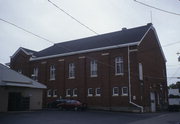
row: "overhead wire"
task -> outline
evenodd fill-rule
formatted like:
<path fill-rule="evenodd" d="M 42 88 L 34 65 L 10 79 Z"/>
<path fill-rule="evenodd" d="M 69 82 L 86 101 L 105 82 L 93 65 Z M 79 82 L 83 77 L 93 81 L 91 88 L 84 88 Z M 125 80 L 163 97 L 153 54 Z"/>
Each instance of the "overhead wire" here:
<path fill-rule="evenodd" d="M 48 40 L 48 39 L 41 36 L 32 32 L 17 25 L 4 19 L 0 18 L 0 21 L 2 21 L 16 27 L 17 28 L 22 30 L 26 32 L 39 38 L 51 43 L 53 44 L 55 43 L 50 40 Z"/>
<path fill-rule="evenodd" d="M 155 9 L 160 11 L 163 12 L 174 15 L 179 16 L 180 16 L 180 14 L 178 13 L 173 12 L 162 9 L 154 6 L 152 6 L 143 2 L 142 2 L 135 0 L 134 1 L 136 2 L 147 7 Z"/>
<path fill-rule="evenodd" d="M 58 6 L 54 3 L 52 1 L 48 0 L 48 2 L 49 2 L 54 6 L 64 13 L 75 21 L 79 23 L 81 25 L 89 30 L 95 34 L 99 35 L 98 34 L 98 33 L 91 28 L 86 25 L 77 19 L 67 12 Z"/>

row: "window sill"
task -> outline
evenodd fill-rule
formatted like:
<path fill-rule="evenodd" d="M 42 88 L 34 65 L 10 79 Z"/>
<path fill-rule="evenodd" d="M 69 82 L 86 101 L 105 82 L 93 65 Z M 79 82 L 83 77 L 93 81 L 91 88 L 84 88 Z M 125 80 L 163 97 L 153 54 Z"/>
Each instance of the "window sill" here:
<path fill-rule="evenodd" d="M 128 94 L 123 94 L 120 96 L 128 96 Z"/>
<path fill-rule="evenodd" d="M 75 79 L 75 77 L 70 77 L 67 79 Z"/>
<path fill-rule="evenodd" d="M 50 79 L 50 81 L 54 81 L 56 79 Z"/>
<path fill-rule="evenodd" d="M 52 97 L 56 98 L 58 96 L 56 95 Z"/>
<path fill-rule="evenodd" d="M 117 74 L 116 72 L 115 76 L 123 76 L 125 74 L 123 73 L 119 73 Z"/>
<path fill-rule="evenodd" d="M 111 96 L 120 96 L 118 94 L 114 94 Z"/>
<path fill-rule="evenodd" d="M 66 97 L 72 97 L 70 95 L 66 95 Z"/>
<path fill-rule="evenodd" d="M 101 95 L 94 95 L 97 97 L 101 97 Z"/>
<path fill-rule="evenodd" d="M 77 97 L 77 95 L 73 95 L 72 97 Z"/>
<path fill-rule="evenodd" d="M 99 76 L 95 75 L 91 75 L 90 77 L 94 78 Z"/>
<path fill-rule="evenodd" d="M 93 95 L 88 95 L 88 97 L 93 97 Z"/>

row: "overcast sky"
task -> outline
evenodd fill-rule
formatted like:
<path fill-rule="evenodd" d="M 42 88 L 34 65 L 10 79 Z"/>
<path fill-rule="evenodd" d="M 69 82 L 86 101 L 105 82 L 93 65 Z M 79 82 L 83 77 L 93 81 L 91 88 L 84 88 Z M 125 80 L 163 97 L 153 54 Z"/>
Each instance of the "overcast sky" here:
<path fill-rule="evenodd" d="M 152 23 L 156 30 L 161 44 L 167 60 L 167 69 L 168 77 L 175 77 L 180 76 L 180 62 L 178 62 L 176 53 L 180 52 L 180 16 L 170 14 L 153 9 L 139 4 L 133 0 L 50 0 L 53 2 L 77 19 L 95 31 L 100 34 L 121 30 L 123 27 L 130 28 L 145 25 L 151 21 L 151 11 L 152 13 Z M 6 20 L 32 32 L 45 38 L 56 43 L 82 38 L 95 35 L 95 34 L 79 24 L 71 18 L 59 10 L 46 0 L 0 0 L 0 18 Z M 4 22 L 0 21 L 0 63 L 6 63 L 10 61 L 10 57 L 19 47 L 23 47 L 37 51 L 41 50 L 52 45 L 52 43 L 45 41 Z M 176 13 L 180 14 L 180 0 L 138 0 L 155 7 L 159 8 Z M 176 82 L 176 78 L 168 78 L 168 84 Z M 167 45 L 175 42 L 179 42 L 173 45 Z"/>

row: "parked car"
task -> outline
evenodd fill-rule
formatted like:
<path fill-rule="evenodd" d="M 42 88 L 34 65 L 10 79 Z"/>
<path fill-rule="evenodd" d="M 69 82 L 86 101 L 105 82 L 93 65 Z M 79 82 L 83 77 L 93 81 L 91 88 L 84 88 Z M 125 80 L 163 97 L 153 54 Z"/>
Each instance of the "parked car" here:
<path fill-rule="evenodd" d="M 51 102 L 47 104 L 47 107 L 50 108 L 58 108 L 58 106 L 57 105 L 62 103 L 66 101 L 68 99 L 58 99 L 56 100 Z"/>
<path fill-rule="evenodd" d="M 57 107 L 61 110 L 76 110 L 74 111 L 81 110 L 85 110 L 87 108 L 87 104 L 83 103 L 79 102 L 81 101 L 75 100 L 66 100 L 62 102 L 58 104 L 57 103 Z"/>

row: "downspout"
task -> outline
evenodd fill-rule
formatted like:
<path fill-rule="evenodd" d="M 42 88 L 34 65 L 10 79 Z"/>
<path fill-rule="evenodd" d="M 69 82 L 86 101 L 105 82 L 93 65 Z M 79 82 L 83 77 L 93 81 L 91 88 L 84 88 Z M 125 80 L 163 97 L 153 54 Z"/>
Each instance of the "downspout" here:
<path fill-rule="evenodd" d="M 131 93 L 131 79 L 130 70 L 131 72 L 130 67 L 130 56 L 129 45 L 128 47 L 128 75 L 129 89 L 129 103 L 141 109 L 141 112 L 143 112 L 143 108 L 144 110 L 143 106 L 141 106 L 133 102 L 132 103 L 131 96 L 132 96 Z"/>

